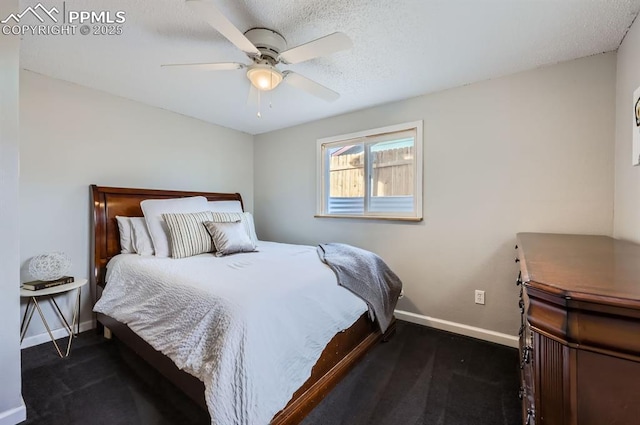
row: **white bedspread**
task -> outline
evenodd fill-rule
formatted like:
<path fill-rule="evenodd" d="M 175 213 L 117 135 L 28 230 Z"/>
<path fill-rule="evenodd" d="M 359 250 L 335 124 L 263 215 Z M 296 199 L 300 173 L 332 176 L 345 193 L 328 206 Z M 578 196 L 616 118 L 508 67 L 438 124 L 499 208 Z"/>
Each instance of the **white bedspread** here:
<path fill-rule="evenodd" d="M 261 242 L 257 252 L 217 258 L 210 254 L 183 259 L 141 257 L 135 254 L 124 254 L 114 257 L 108 265 L 106 288 L 94 309 L 126 324 L 153 347 L 171 358 L 177 366 L 203 381 L 206 389 L 205 395 L 213 425 L 245 424 L 250 425 L 268 424 L 272 417 L 286 405 L 295 391 L 309 378 L 312 369 L 326 345 L 336 333 L 350 327 L 367 309 L 366 304 L 347 290 L 337 285 L 333 271 L 319 260 L 315 247 Z"/>

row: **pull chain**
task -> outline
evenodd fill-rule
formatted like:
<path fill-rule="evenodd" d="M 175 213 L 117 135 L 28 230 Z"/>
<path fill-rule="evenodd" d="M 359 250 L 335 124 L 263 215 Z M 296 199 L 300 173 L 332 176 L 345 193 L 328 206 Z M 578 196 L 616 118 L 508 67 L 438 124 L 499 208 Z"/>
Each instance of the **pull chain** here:
<path fill-rule="evenodd" d="M 269 108 L 272 109 L 272 104 L 271 100 L 272 96 L 271 93 L 273 90 L 270 90 L 269 93 L 268 97 L 269 99 Z M 271 73 L 271 88 L 273 89 L 273 73 Z"/>
<path fill-rule="evenodd" d="M 261 118 L 261 90 L 257 90 L 258 92 L 258 108 L 257 117 L 260 118 Z"/>

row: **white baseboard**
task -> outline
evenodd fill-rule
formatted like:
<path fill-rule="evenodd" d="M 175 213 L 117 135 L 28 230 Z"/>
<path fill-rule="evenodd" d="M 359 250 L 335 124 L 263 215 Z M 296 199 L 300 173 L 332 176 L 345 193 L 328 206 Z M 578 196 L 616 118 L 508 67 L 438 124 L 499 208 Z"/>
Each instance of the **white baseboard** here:
<path fill-rule="evenodd" d="M 518 348 L 518 337 L 481 328 L 440 319 L 400 310 L 395 310 L 395 314 L 397 318 L 409 322 L 430 327 L 487 341 L 511 347 Z M 40 334 L 31 336 L 24 339 L 20 348 L 26 348 L 51 341 L 47 332 Z M 80 323 L 80 331 L 83 332 L 94 328 L 93 320 Z M 63 327 L 52 332 L 56 339 L 66 337 L 67 333 Z"/>
<path fill-rule="evenodd" d="M 21 349 L 30 347 L 51 341 L 48 332 L 43 333 L 27 337 L 23 341 L 21 345 Z M 65 328 L 58 328 L 60 329 L 53 330 L 52 333 L 55 339 L 63 338 L 68 336 L 68 333 Z M 80 322 L 80 332 L 86 331 L 94 328 L 94 324 L 93 320 L 89 320 L 91 321 Z"/>
<path fill-rule="evenodd" d="M 0 413 L 0 425 L 15 425 L 25 420 L 26 420 L 26 407 L 23 399 L 21 397 L 21 405 L 11 409 L 1 412 Z"/>
<path fill-rule="evenodd" d="M 518 337 L 485 329 L 431 317 L 400 310 L 395 310 L 395 316 L 399 319 L 413 323 L 430 327 L 487 341 L 515 348 L 518 348 L 519 339 Z"/>

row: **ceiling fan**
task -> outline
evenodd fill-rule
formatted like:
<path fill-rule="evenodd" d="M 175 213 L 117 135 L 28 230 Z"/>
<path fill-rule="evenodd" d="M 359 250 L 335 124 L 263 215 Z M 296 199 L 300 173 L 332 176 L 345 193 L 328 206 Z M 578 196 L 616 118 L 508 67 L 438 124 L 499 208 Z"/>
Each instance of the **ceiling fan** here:
<path fill-rule="evenodd" d="M 344 33 L 336 32 L 293 48 L 287 49 L 286 39 L 276 31 L 266 28 L 253 28 L 243 33 L 234 26 L 219 10 L 212 2 L 205 0 L 187 0 L 186 4 L 210 25 L 245 53 L 252 61 L 250 65 L 234 62 L 211 63 L 172 64 L 162 65 L 164 67 L 187 67 L 212 71 L 246 69 L 246 74 L 252 85 L 259 91 L 268 91 L 274 89 L 283 81 L 292 86 L 327 101 L 336 101 L 340 95 L 336 92 L 312 80 L 290 70 L 281 71 L 276 66 L 280 64 L 294 64 L 309 60 L 317 57 L 329 55 L 339 51 L 350 49 L 353 45 L 349 37 Z"/>

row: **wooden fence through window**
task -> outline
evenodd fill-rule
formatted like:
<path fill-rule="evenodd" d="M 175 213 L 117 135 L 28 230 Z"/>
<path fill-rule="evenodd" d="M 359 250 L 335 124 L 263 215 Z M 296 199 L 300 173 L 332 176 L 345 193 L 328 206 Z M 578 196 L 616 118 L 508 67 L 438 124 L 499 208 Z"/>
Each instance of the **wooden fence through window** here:
<path fill-rule="evenodd" d="M 373 158 L 372 177 L 372 196 L 409 196 L 414 194 L 414 148 L 410 147 L 382 150 L 371 153 Z M 330 197 L 364 197 L 364 152 L 352 154 L 343 154 L 330 157 Z"/>

